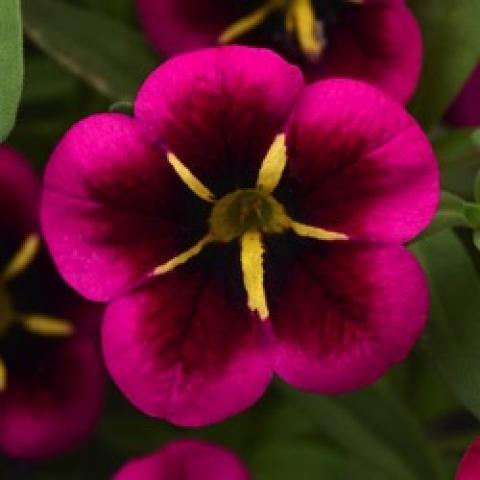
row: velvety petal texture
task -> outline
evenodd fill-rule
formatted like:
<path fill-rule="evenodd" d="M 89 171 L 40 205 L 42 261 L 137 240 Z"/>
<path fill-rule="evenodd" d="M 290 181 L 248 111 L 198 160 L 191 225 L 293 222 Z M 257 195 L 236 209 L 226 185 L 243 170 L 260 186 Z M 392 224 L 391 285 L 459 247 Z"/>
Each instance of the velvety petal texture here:
<path fill-rule="evenodd" d="M 266 342 L 258 319 L 249 313 L 244 298 L 240 308 L 234 308 L 227 300 L 226 284 L 193 267 L 178 270 L 109 304 L 103 327 L 103 344 L 106 363 L 119 387 L 138 408 L 152 416 L 163 418 L 180 425 L 197 426 L 218 421 L 241 411 L 252 404 L 263 394 L 271 379 L 271 366 Z"/>
<path fill-rule="evenodd" d="M 6 392 L 0 395 L 0 451 L 12 457 L 28 459 L 39 459 L 61 454 L 76 446 L 90 435 L 100 416 L 103 394 L 103 376 L 98 352 L 91 339 L 74 339 L 62 343 L 39 357 L 37 363 L 31 363 L 29 370 L 10 375 Z"/>
<path fill-rule="evenodd" d="M 420 75 L 423 53 L 421 33 L 417 21 L 403 0 L 365 0 L 362 5 L 345 9 L 333 25 L 326 25 L 327 47 L 316 63 L 300 62 L 311 81 L 324 77 L 344 77 L 360 79 L 380 88 L 401 102 L 406 102 L 413 94 Z M 261 1 L 240 1 L 227 2 L 219 0 L 137 0 L 137 8 L 140 20 L 148 37 L 156 49 L 163 55 L 171 56 L 180 53 L 215 45 L 221 33 L 233 22 L 253 11 L 261 5 Z M 265 36 L 252 34 L 238 39 L 238 43 L 276 48 L 290 60 L 291 55 L 273 41 L 265 42 Z"/>
<path fill-rule="evenodd" d="M 480 126 L 480 66 L 479 64 L 472 74 L 464 87 L 447 113 L 447 121 L 451 124 L 459 127 Z"/>
<path fill-rule="evenodd" d="M 305 390 L 328 394 L 345 392 L 363 387 L 377 380 L 394 364 L 404 359 L 423 330 L 426 322 L 429 300 L 427 284 L 423 272 L 414 257 L 402 247 L 345 242 L 326 245 L 316 243 L 294 264 L 282 291 L 271 303 L 271 320 L 276 343 L 274 354 L 274 371 L 287 382 Z"/>
<path fill-rule="evenodd" d="M 415 237 L 431 221 L 439 200 L 438 167 L 427 138 L 412 118 L 391 97 L 360 81 L 332 78 L 305 88 L 300 71 L 269 50 L 243 47 L 224 47 L 190 53 L 171 59 L 151 74 L 136 97 L 134 118 L 116 114 L 92 116 L 73 127 L 55 149 L 46 172 L 42 211 L 43 229 L 59 270 L 71 285 L 89 298 L 109 301 L 101 334 L 105 362 L 114 380 L 130 401 L 145 413 L 184 426 L 200 426 L 219 421 L 252 405 L 265 391 L 274 373 L 300 388 L 325 393 L 339 393 L 366 386 L 407 355 L 425 325 L 428 306 L 427 286 L 418 264 L 401 245 Z M 212 210 L 225 195 L 245 189 L 254 190 L 261 167 L 274 139 L 286 140 L 286 165 L 272 194 L 293 220 L 343 234 L 349 238 L 331 241 L 309 239 L 293 234 L 293 229 L 264 235 L 264 253 L 261 267 L 265 288 L 262 293 L 270 314 L 262 320 L 251 306 L 241 258 L 238 237 L 227 243 L 215 240 L 192 258 L 170 270 L 163 270 L 165 262 L 193 247 L 213 228 Z M 193 194 L 192 178 L 203 183 L 216 197 L 210 204 Z M 173 154 L 184 166 L 185 184 L 170 164 Z"/>
<path fill-rule="evenodd" d="M 410 240 L 430 223 L 439 202 L 439 176 L 436 158 L 425 135 L 412 117 L 397 103 L 366 84 L 350 80 L 324 80 L 308 88 L 291 117 L 287 132 L 289 159 L 288 165 L 289 173 L 304 194 L 301 199 L 301 211 L 306 213 L 303 222 L 347 234 L 353 238 L 402 243 Z"/>
<path fill-rule="evenodd" d="M 130 461 L 115 475 L 114 480 L 172 480 L 176 479 L 189 480 L 247 480 L 251 478 L 241 461 L 232 453 L 218 446 L 204 442 L 189 440 L 179 440 L 166 445 L 156 452 L 146 457 Z"/>
<path fill-rule="evenodd" d="M 478 480 L 480 477 L 480 438 L 478 438 L 470 447 L 465 454 L 461 462 L 455 478 L 455 480 Z"/>

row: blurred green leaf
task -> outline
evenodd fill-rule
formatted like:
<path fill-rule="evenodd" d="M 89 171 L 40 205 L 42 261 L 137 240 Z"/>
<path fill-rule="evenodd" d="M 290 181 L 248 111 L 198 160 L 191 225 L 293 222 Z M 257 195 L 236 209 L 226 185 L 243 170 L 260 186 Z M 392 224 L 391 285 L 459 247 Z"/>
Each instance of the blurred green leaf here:
<path fill-rule="evenodd" d="M 411 111 L 425 127 L 429 128 L 441 118 L 460 90 L 473 70 L 480 55 L 480 29 L 477 22 L 480 17 L 480 0 L 414 0 L 410 3 L 422 27 L 425 49 L 423 73 L 419 88 L 411 104 Z"/>
<path fill-rule="evenodd" d="M 428 274 L 431 294 L 431 309 L 429 323 L 424 337 L 423 344 L 440 370 L 452 390 L 461 403 L 480 419 L 480 281 L 479 276 L 464 246 L 454 233 L 446 231 L 415 243 L 412 248 Z"/>
<path fill-rule="evenodd" d="M 366 464 L 371 465 L 384 472 L 385 478 L 391 480 L 426 480 L 443 478 L 439 460 L 429 446 L 416 420 L 400 401 L 383 385 L 377 385 L 366 390 L 333 398 L 316 395 L 306 394 L 285 386 L 284 390 L 288 396 L 299 403 L 312 414 L 317 427 L 351 455 Z"/>
<path fill-rule="evenodd" d="M 4 141 L 14 126 L 19 102 L 20 102 L 23 79 L 23 42 L 21 21 L 20 0 L 0 0 L 0 142 Z"/>
<path fill-rule="evenodd" d="M 33 42 L 46 53 L 102 93 L 114 100 L 132 100 L 145 77 L 156 65 L 157 61 L 147 46 L 142 36 L 127 27 L 108 18 L 56 0 L 29 0 L 24 3 L 24 22 L 26 33 Z"/>
<path fill-rule="evenodd" d="M 122 102 L 117 102 L 113 104 L 109 107 L 109 111 L 115 113 L 121 113 L 132 116 L 134 108 L 132 103 L 130 102 L 120 101 Z"/>

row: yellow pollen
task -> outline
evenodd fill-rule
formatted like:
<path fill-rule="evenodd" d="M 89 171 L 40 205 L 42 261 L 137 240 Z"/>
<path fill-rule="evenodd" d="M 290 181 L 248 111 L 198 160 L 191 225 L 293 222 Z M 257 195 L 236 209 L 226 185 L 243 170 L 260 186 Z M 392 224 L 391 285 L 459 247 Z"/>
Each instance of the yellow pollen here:
<path fill-rule="evenodd" d="M 55 318 L 49 316 L 38 314 L 29 314 L 21 317 L 20 321 L 25 328 L 32 333 L 44 336 L 58 336 L 63 337 L 72 335 L 74 332 L 74 328 L 72 324 L 64 320 Z"/>
<path fill-rule="evenodd" d="M 274 141 L 262 163 L 258 176 L 257 183 L 257 188 L 267 193 L 272 193 L 279 184 L 287 163 L 286 137 L 285 134 L 280 134 L 276 136 Z"/>
<path fill-rule="evenodd" d="M 5 280 L 10 280 L 24 271 L 29 266 L 36 256 L 40 247 L 40 238 L 38 234 L 33 233 L 26 237 L 26 238 L 17 252 L 4 269 L 1 275 Z"/>
<path fill-rule="evenodd" d="M 167 155 L 167 159 L 170 164 L 174 169 L 177 174 L 181 179 L 188 187 L 191 191 L 204 201 L 211 203 L 215 201 L 215 197 L 205 185 L 170 151 Z"/>
<path fill-rule="evenodd" d="M 247 293 L 248 303 L 248 307 L 253 311 L 258 313 L 261 320 L 266 320 L 269 316 L 264 285 L 264 280 L 263 257 L 264 251 L 261 234 L 257 231 L 252 231 L 244 234 L 240 239 L 241 249 L 241 264 L 242 268 L 244 285 Z"/>
<path fill-rule="evenodd" d="M 0 393 L 5 391 L 7 387 L 7 368 L 5 363 L 3 359 L 0 356 Z"/>

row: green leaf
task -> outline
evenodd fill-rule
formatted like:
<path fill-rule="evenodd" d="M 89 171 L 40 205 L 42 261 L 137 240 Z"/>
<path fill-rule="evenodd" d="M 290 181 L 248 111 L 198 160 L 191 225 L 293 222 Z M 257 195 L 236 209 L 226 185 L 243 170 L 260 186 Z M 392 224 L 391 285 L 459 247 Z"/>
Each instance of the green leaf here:
<path fill-rule="evenodd" d="M 419 88 L 411 104 L 411 111 L 425 127 L 429 128 L 439 120 L 453 101 L 475 67 L 480 53 L 480 30 L 477 25 L 480 17 L 480 0 L 415 0 L 410 3 L 422 27 L 425 49 L 423 73 Z"/>
<path fill-rule="evenodd" d="M 461 403 L 480 419 L 480 278 L 462 242 L 451 232 L 443 232 L 415 243 L 412 248 L 428 274 L 431 294 L 431 308 L 429 324 L 424 336 L 423 345 L 428 351 L 452 390 Z"/>
<path fill-rule="evenodd" d="M 127 115 L 132 116 L 134 108 L 132 103 L 130 102 L 120 101 L 122 102 L 117 102 L 113 104 L 109 107 L 109 111 L 113 113 L 122 113 Z"/>
<path fill-rule="evenodd" d="M 21 20 L 20 4 L 19 0 L 0 0 L 0 142 L 4 141 L 14 126 L 21 95 L 23 79 L 23 44 Z"/>
<path fill-rule="evenodd" d="M 29 0 L 24 3 L 24 22 L 26 33 L 35 44 L 58 62 L 81 78 L 98 91 L 115 100 L 132 100 L 145 77 L 158 63 L 148 48 L 142 36 L 125 26 L 110 19 L 56 0 Z"/>
<path fill-rule="evenodd" d="M 428 480 L 442 478 L 442 471 L 437 457 L 430 449 L 424 436 L 416 420 L 400 401 L 389 390 L 385 385 L 377 385 L 372 388 L 351 394 L 335 397 L 327 397 L 303 393 L 287 387 L 282 387 L 285 394 L 301 404 L 312 416 L 321 433 L 325 434 L 350 454 L 363 462 L 383 471 L 386 478 L 390 480 Z"/>

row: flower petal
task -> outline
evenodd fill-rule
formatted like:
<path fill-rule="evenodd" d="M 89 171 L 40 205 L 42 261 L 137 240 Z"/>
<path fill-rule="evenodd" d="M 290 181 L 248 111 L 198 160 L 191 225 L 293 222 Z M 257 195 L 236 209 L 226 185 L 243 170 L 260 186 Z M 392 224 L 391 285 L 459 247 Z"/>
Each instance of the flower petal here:
<path fill-rule="evenodd" d="M 140 21 L 151 42 L 160 53 L 168 56 L 172 56 L 185 51 L 192 50 L 214 45 L 223 29 L 235 19 L 235 12 L 236 8 L 234 4 L 220 0 L 137 0 L 137 10 Z"/>
<path fill-rule="evenodd" d="M 201 237 L 206 225 L 199 225 L 202 215 L 203 203 L 188 190 L 167 162 L 164 154 L 154 149 L 143 137 L 143 133 L 134 120 L 124 115 L 107 114 L 90 117 L 74 126 L 66 135 L 56 149 L 47 168 L 42 206 L 42 223 L 47 242 L 59 269 L 66 280 L 86 297 L 95 300 L 107 300 L 174 256 L 193 241 Z M 192 214 L 195 210 L 195 218 L 186 221 Z M 192 227 L 192 231 L 184 228 L 182 224 Z"/>
<path fill-rule="evenodd" d="M 480 476 L 480 438 L 478 438 L 470 447 L 467 451 L 462 460 L 460 464 L 459 469 L 456 475 L 456 480 L 477 480 Z"/>
<path fill-rule="evenodd" d="M 174 479 L 191 480 L 249 480 L 250 476 L 241 462 L 234 454 L 224 449 L 209 443 L 191 440 L 179 440 L 170 443 L 151 455 L 131 461 L 116 474 L 113 480 L 170 480 Z"/>
<path fill-rule="evenodd" d="M 292 116 L 287 135 L 289 177 L 297 184 L 298 196 L 303 198 L 298 210 L 306 216 L 300 219 L 303 223 L 346 234 L 351 237 L 404 242 L 410 240 L 430 223 L 439 201 L 439 178 L 437 162 L 427 138 L 415 121 L 397 103 L 367 84 L 351 80 L 325 80 L 310 87 Z"/>
<path fill-rule="evenodd" d="M 301 72 L 274 53 L 268 50 L 240 47 L 220 47 L 182 55 L 170 60 L 157 69 L 147 80 L 140 91 L 135 104 L 135 113 L 149 135 L 152 142 L 164 144 L 167 150 L 171 150 L 190 171 L 218 197 L 240 187 L 254 187 L 260 167 L 264 158 L 287 118 L 293 106 L 303 89 L 303 78 Z"/>
<path fill-rule="evenodd" d="M 346 77 L 360 79 L 372 84 L 387 92 L 400 102 L 406 102 L 414 92 L 420 75 L 423 54 L 421 32 L 415 18 L 403 1 L 393 0 L 369 0 L 354 10 L 334 29 L 329 37 L 329 42 L 321 66 L 324 72 L 331 77 Z"/>
<path fill-rule="evenodd" d="M 218 421 L 237 413 L 251 405 L 262 395 L 271 378 L 271 370 L 264 344 L 261 322 L 248 311 L 239 273 L 218 278 L 204 266 L 201 270 L 196 266 L 203 258 L 197 258 L 186 265 L 152 281 L 151 283 L 111 303 L 107 310 L 103 327 L 103 348 L 107 367 L 119 387 L 134 405 L 147 414 L 184 426 L 199 426 Z M 208 255 L 217 249 L 226 250 L 228 246 L 210 246 L 202 256 Z M 227 263 L 222 258 L 223 269 L 234 262 Z M 241 298 L 234 298 L 241 291 Z M 230 285 L 235 277 L 235 286 Z"/>
<path fill-rule="evenodd" d="M 60 454 L 74 447 L 86 438 L 93 431 L 100 414 L 103 397 L 103 375 L 101 369 L 99 356 L 92 342 L 88 339 L 65 340 L 47 355 L 42 355 L 38 361 L 19 371 L 14 371 L 8 376 L 6 392 L 0 395 L 0 450 L 10 456 L 27 459 L 34 459 L 48 457 Z"/>
<path fill-rule="evenodd" d="M 362 244 L 357 242 L 315 243 L 294 262 L 281 292 L 271 298 L 270 309 L 273 331 L 278 341 L 274 356 L 274 371 L 287 382 L 299 388 L 326 394 L 341 393 L 364 387 L 378 379 L 395 363 L 404 359 L 421 333 L 425 325 L 428 307 L 428 291 L 424 275 L 414 257 L 402 247 Z"/>
<path fill-rule="evenodd" d="M 447 119 L 450 124 L 460 127 L 463 126 L 480 126 L 480 65 L 475 69 L 464 87 L 447 113 Z"/>
<path fill-rule="evenodd" d="M 23 240 L 29 234 L 37 230 L 37 213 L 39 194 L 39 183 L 32 169 L 21 155 L 5 145 L 0 145 L 0 238 L 7 239 L 15 243 Z"/>

